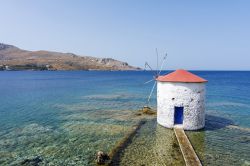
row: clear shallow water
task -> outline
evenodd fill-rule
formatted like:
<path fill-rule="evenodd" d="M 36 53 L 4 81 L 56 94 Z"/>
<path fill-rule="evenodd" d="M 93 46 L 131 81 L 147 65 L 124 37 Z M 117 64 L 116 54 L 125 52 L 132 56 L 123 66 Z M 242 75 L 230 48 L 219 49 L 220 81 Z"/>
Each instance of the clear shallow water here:
<path fill-rule="evenodd" d="M 60 165 L 94 165 L 95 153 L 99 150 L 110 151 L 138 121 L 138 117 L 134 116 L 135 111 L 144 105 L 152 84 L 142 84 L 153 77 L 151 72 L 95 72 L 75 71 L 35 72 L 21 71 L 19 72 L 0 72 L 0 165 L 10 165 L 20 164 L 23 160 L 41 156 L 42 160 L 39 165 L 49 164 Z M 207 114 L 206 129 L 198 132 L 188 132 L 188 135 L 204 165 L 250 165 L 250 84 L 250 72 L 206 72 L 200 71 L 195 73 L 209 80 L 207 87 Z M 171 142 L 162 145 L 172 148 L 171 153 L 167 153 L 164 157 L 167 161 L 176 165 L 182 165 L 178 148 L 176 148 L 172 130 L 165 129 L 156 124 L 154 119 L 146 123 L 136 135 L 132 142 L 124 151 L 121 156 L 121 163 L 139 164 L 144 162 L 148 165 L 152 165 L 152 162 L 142 161 L 143 155 L 161 165 L 161 161 L 154 152 L 161 149 L 158 142 L 165 141 L 159 138 L 162 132 L 163 138 L 167 138 Z M 152 99 L 151 106 L 156 106 L 155 93 Z M 145 151 L 142 156 L 136 155 L 140 151 Z M 147 151 L 146 151 L 150 146 L 152 150 Z"/>
<path fill-rule="evenodd" d="M 119 164 L 125 166 L 138 165 L 146 165 L 144 166 L 150 165 L 154 166 L 177 165 L 185 165 L 184 159 L 182 158 L 182 154 L 179 147 L 178 142 L 173 131 L 174 130 L 167 129 L 157 124 L 156 120 L 154 119 L 146 122 L 146 124 L 142 126 L 136 135 L 132 140 L 131 144 L 128 145 L 122 153 L 121 155 Z"/>

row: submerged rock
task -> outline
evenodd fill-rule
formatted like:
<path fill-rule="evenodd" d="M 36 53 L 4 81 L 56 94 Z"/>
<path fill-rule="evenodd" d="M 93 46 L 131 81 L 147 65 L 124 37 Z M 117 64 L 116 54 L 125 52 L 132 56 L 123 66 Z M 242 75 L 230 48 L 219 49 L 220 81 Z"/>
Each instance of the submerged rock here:
<path fill-rule="evenodd" d="M 42 157 L 38 156 L 32 159 L 26 159 L 20 163 L 21 165 L 28 166 L 38 166 L 41 161 L 42 163 L 43 158 L 42 160 Z"/>
<path fill-rule="evenodd" d="M 106 163 L 110 158 L 108 154 L 101 151 L 98 151 L 97 153 L 96 160 L 97 164 L 98 164 L 102 165 Z"/>
<path fill-rule="evenodd" d="M 38 133 L 44 133 L 52 131 L 51 127 L 47 126 L 43 126 L 36 123 L 31 123 L 33 124 L 26 125 L 24 128 L 20 129 L 20 132 L 23 134 Z"/>
<path fill-rule="evenodd" d="M 156 111 L 152 109 L 152 108 L 148 106 L 144 106 L 142 110 L 142 112 L 143 114 L 152 115 L 156 114 Z"/>
<path fill-rule="evenodd" d="M 143 108 L 138 110 L 135 114 L 136 116 L 149 115 L 156 115 L 157 113 L 157 111 L 148 106 L 144 106 Z"/>

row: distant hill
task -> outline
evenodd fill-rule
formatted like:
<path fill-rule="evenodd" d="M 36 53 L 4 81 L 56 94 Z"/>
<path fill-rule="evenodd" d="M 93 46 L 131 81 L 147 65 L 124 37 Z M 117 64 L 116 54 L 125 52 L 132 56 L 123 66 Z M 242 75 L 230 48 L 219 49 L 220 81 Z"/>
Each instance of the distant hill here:
<path fill-rule="evenodd" d="M 29 51 L 20 49 L 17 47 L 10 45 L 0 43 L 0 70 L 140 70 L 140 68 L 135 67 L 128 65 L 128 63 L 115 60 L 111 58 L 98 58 L 87 56 L 79 56 L 72 53 L 65 53 L 46 51 Z"/>

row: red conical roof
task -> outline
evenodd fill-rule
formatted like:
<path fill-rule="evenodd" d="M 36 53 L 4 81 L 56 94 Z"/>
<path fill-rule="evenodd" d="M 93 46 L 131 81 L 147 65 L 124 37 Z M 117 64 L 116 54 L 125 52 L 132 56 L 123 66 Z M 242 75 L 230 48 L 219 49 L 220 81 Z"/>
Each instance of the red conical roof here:
<path fill-rule="evenodd" d="M 165 82 L 178 82 L 195 83 L 201 83 L 206 82 L 208 81 L 200 77 L 185 70 L 181 69 L 180 69 L 178 70 L 177 70 L 173 72 L 163 76 L 159 76 L 156 80 L 158 81 Z"/>

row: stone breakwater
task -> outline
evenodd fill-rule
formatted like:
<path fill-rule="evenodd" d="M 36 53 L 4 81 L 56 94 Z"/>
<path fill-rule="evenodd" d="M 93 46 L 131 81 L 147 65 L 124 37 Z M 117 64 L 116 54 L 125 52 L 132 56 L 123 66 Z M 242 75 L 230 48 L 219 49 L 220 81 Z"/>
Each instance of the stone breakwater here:
<path fill-rule="evenodd" d="M 109 165 L 114 165 L 119 163 L 120 161 L 122 151 L 131 143 L 132 139 L 135 135 L 138 130 L 142 127 L 142 125 L 146 123 L 146 121 L 144 120 L 140 120 L 142 121 L 139 121 L 137 125 L 133 126 L 133 127 L 123 139 L 115 145 L 115 146 L 111 151 L 109 154 L 110 158 L 111 161 L 110 161 Z"/>

